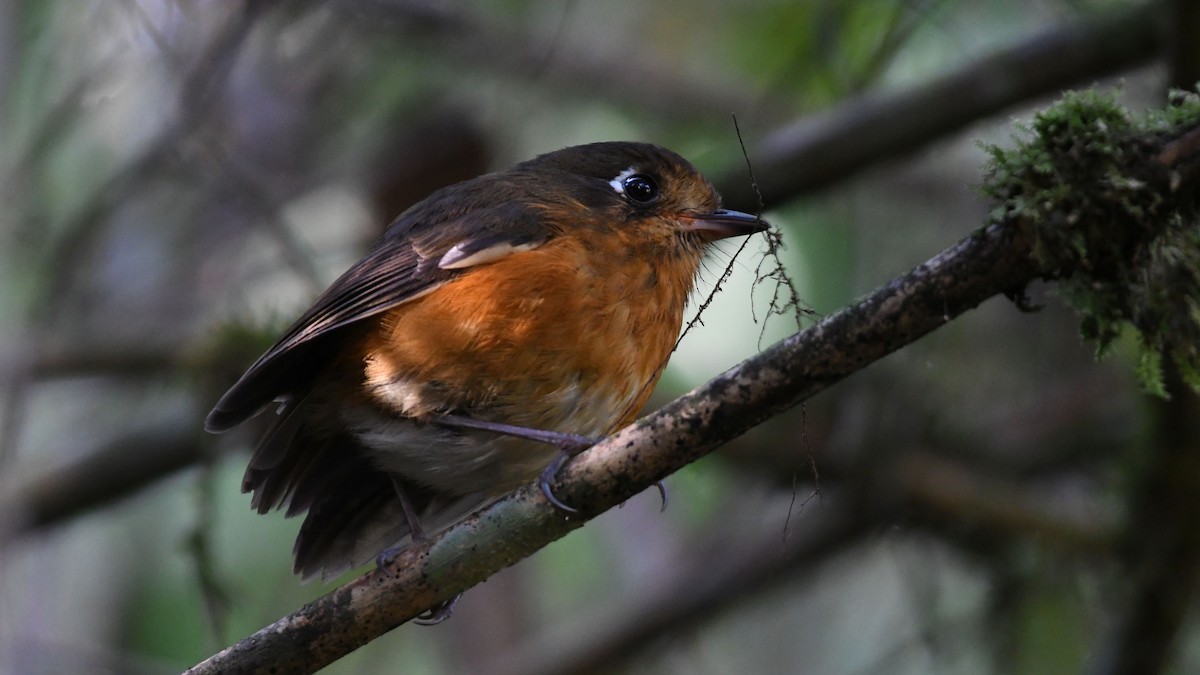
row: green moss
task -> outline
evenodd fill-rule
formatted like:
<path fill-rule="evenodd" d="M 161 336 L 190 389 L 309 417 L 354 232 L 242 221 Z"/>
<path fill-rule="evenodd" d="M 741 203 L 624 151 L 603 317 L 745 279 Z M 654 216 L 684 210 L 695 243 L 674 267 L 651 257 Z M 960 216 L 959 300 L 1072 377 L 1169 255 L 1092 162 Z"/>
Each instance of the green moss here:
<path fill-rule="evenodd" d="M 997 202 L 990 220 L 1028 227 L 1035 238 L 1034 253 L 1048 278 L 1058 279 L 1060 292 L 1081 315 L 1081 335 L 1095 343 L 1100 356 L 1128 325 L 1138 332 L 1141 353 L 1139 371 L 1146 390 L 1163 396 L 1161 359 L 1169 354 L 1192 387 L 1200 388 L 1200 245 L 1195 190 L 1177 166 L 1166 166 L 1158 157 L 1167 143 L 1200 124 L 1200 96 L 1176 91 L 1166 108 L 1136 115 L 1119 105 L 1111 93 L 1088 91 L 1068 94 L 1021 129 L 1012 148 L 987 147 L 990 157 L 982 190 Z"/>

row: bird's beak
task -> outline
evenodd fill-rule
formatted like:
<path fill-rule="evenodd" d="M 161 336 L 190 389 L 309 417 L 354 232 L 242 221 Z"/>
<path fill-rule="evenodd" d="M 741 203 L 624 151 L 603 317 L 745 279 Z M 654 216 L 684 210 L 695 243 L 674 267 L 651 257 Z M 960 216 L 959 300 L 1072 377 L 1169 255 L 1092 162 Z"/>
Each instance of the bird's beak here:
<path fill-rule="evenodd" d="M 766 230 L 770 226 L 767 222 L 754 215 L 737 211 L 720 209 L 707 214 L 693 215 L 683 215 L 681 221 L 685 230 L 698 233 L 712 240 L 752 234 Z"/>

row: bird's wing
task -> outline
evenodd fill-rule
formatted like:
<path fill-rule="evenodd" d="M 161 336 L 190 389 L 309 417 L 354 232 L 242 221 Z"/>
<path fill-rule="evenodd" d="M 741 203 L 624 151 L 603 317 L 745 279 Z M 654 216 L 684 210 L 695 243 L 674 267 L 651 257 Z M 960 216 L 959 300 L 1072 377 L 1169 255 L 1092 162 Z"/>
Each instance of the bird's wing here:
<path fill-rule="evenodd" d="M 379 314 L 427 293 L 476 265 L 485 264 L 515 252 L 536 247 L 553 235 L 540 212 L 513 201 L 480 206 L 455 197 L 455 191 L 443 191 L 402 215 L 365 257 L 340 276 L 286 332 L 265 352 L 221 398 L 206 419 L 206 429 L 214 432 L 226 430 L 253 416 L 274 399 L 292 400 L 302 398 L 325 365 L 337 354 L 329 337 L 363 320 Z"/>

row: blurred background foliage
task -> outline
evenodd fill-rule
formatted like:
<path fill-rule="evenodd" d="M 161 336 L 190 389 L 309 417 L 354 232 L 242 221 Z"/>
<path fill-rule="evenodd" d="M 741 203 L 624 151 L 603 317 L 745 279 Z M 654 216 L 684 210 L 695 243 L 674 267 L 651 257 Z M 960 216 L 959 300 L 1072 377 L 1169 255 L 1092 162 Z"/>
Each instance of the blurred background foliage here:
<path fill-rule="evenodd" d="M 1008 144 L 1012 126 L 1067 87 L 1116 86 L 1130 107 L 1162 105 L 1169 85 L 1196 82 L 1188 46 L 1200 33 L 1191 1 L 1045 0 L 697 0 L 693 2 L 409 1 L 6 0 L 0 9 L 0 672 L 174 673 L 325 591 L 291 577 L 290 547 L 298 522 L 254 515 L 238 485 L 255 428 L 211 438 L 200 431 L 206 409 L 283 326 L 366 248 L 393 216 L 435 188 L 565 145 L 615 139 L 655 141 L 681 152 L 717 181 L 733 208 L 756 208 L 729 113 L 736 113 L 773 221 L 787 242 L 782 259 L 809 307 L 824 315 L 943 249 L 985 222 L 979 141 Z M 1036 315 L 996 299 L 667 480 L 672 508 L 660 515 L 656 495 L 643 495 L 466 594 L 451 621 L 430 629 L 406 625 L 332 666 L 326 672 L 491 673 L 672 672 L 937 673 L 1196 672 L 1200 667 L 1200 621 L 1191 595 L 1199 559 L 1189 501 L 1171 496 L 1200 480 L 1173 473 L 1200 438 L 1194 398 L 1179 389 L 1169 404 L 1139 392 L 1127 348 L 1098 363 L 1050 287 L 1035 287 Z M 736 260 L 730 280 L 676 354 L 653 404 L 666 401 L 797 328 L 794 319 L 767 313 L 773 282 L 754 282 L 766 245 L 756 238 Z M 712 289 L 737 247 L 730 242 L 707 264 L 701 292 Z"/>

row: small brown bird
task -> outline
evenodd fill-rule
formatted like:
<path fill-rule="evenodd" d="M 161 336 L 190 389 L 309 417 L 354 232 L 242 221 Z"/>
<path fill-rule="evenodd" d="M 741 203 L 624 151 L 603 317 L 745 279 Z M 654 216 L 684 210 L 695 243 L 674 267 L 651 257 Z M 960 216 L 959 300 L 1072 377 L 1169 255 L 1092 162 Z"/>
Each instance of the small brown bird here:
<path fill-rule="evenodd" d="M 253 453 L 242 484 L 259 513 L 284 507 L 288 516 L 308 511 L 294 546 L 295 571 L 305 578 L 333 576 L 457 519 L 485 501 L 534 480 L 550 466 L 543 489 L 559 465 L 554 461 L 631 422 L 661 375 L 680 330 L 685 305 L 707 245 L 719 239 L 763 231 L 767 224 L 748 214 L 720 209 L 718 192 L 686 160 L 664 148 L 641 143 L 609 142 L 567 148 L 438 191 L 401 214 L 367 256 L 338 278 L 218 402 L 205 422 L 209 432 L 225 431 L 279 401 L 278 418 Z"/>

